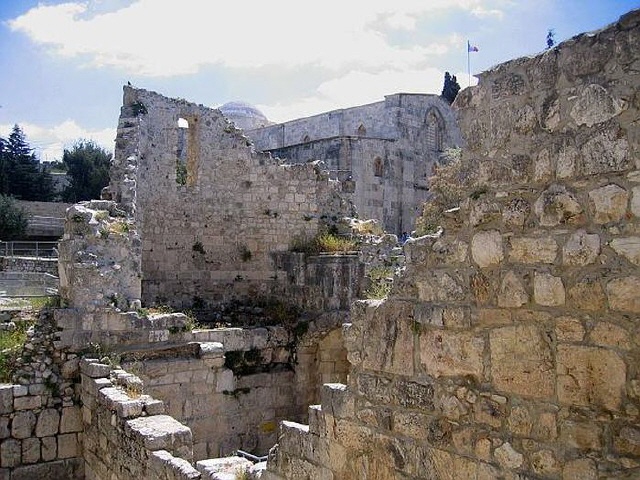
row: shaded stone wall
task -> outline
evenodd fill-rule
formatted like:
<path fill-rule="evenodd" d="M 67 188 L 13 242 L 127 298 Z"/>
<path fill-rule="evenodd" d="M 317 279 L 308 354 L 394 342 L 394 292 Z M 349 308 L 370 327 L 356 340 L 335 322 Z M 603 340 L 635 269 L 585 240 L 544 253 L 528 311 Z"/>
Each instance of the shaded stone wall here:
<path fill-rule="evenodd" d="M 380 221 L 387 231 L 399 234 L 413 230 L 419 207 L 428 197 L 428 178 L 444 150 L 461 144 L 460 134 L 450 106 L 437 95 L 399 93 L 386 96 L 384 101 L 362 106 L 339 110 L 249 131 L 247 133 L 258 149 L 297 163 L 322 159 L 333 176 L 342 180 L 350 178 L 354 181 L 354 189 L 350 193 L 361 218 L 374 218 Z"/>
<path fill-rule="evenodd" d="M 634 11 L 603 31 L 576 37 L 536 57 L 513 60 L 480 75 L 479 86 L 462 91 L 456 102 L 462 131 L 467 141 L 462 163 L 470 164 L 472 184 L 458 209 L 443 219 L 444 234 L 407 244 L 407 273 L 398 279 L 388 300 L 354 303 L 351 324 L 343 330 L 351 368 L 348 385 L 328 384 L 323 388 L 320 406 L 310 407 L 309 425 L 283 422 L 277 454 L 270 461 L 265 478 L 458 479 L 628 479 L 640 477 L 640 329 L 638 324 L 640 280 L 639 117 L 640 11 Z"/>
<path fill-rule="evenodd" d="M 0 257 L 0 271 L 15 272 L 30 272 L 47 273 L 57 277 L 58 273 L 58 258 L 48 259 L 40 258 L 36 259 L 32 258 L 16 257 L 11 258 L 7 257 Z"/>

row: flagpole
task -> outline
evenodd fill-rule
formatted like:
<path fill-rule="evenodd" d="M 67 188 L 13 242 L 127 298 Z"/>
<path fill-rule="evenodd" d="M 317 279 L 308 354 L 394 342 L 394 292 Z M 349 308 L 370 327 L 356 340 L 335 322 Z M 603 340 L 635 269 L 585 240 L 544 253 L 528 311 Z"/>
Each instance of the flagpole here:
<path fill-rule="evenodd" d="M 470 87 L 470 42 L 468 39 L 467 45 L 468 69 L 468 87 Z"/>

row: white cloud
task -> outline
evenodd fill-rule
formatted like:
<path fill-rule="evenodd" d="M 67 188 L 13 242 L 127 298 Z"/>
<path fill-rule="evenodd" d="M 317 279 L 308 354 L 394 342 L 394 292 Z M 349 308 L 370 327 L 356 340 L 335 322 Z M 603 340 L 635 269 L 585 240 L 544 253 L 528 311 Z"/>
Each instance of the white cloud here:
<path fill-rule="evenodd" d="M 26 135 L 26 139 L 30 146 L 34 148 L 37 156 L 42 161 L 48 161 L 61 160 L 64 148 L 72 146 L 74 142 L 81 139 L 86 140 L 91 140 L 107 150 L 113 152 L 116 133 L 116 129 L 110 128 L 99 130 L 91 130 L 82 127 L 72 120 L 66 120 L 61 123 L 50 127 L 46 127 L 26 122 L 18 123 L 20 127 Z M 8 137 L 14 125 L 0 124 L 0 136 L 4 138 Z"/>
<path fill-rule="evenodd" d="M 73 2 L 56 5 L 39 5 L 9 23 L 11 29 L 27 34 L 34 42 L 48 46 L 53 53 L 68 57 L 78 57 L 92 66 L 116 67 L 134 74 L 152 76 L 168 76 L 194 73 L 207 64 L 238 67 L 314 65 L 334 69 L 357 68 L 361 69 L 408 68 L 434 55 L 446 54 L 452 45 L 441 44 L 436 47 L 401 46 L 390 44 L 387 29 L 414 29 L 418 19 L 435 11 L 447 11 L 458 15 L 462 10 L 481 16 L 497 11 L 487 5 L 499 0 L 398 0 L 392 4 L 385 0 L 370 0 L 366 3 L 329 0 L 322 2 L 301 2 L 297 0 L 247 0 L 243 2 L 216 2 L 209 0 L 139 0 L 126 7 L 106 13 L 91 10 L 98 4 Z"/>
<path fill-rule="evenodd" d="M 329 80 L 321 84 L 311 96 L 296 100 L 288 104 L 266 105 L 257 106 L 270 120 L 279 122 L 320 113 L 341 108 L 347 108 L 383 100 L 385 95 L 400 92 L 406 93 L 421 92 L 440 93 L 443 83 L 444 73 L 434 68 L 416 69 L 405 71 L 386 70 L 375 73 L 360 71 L 352 71 L 341 77 Z"/>

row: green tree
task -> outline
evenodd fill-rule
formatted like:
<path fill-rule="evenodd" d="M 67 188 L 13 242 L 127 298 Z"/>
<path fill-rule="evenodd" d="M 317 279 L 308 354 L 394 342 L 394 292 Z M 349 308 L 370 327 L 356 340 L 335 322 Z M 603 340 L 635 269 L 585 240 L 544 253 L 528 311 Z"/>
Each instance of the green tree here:
<path fill-rule="evenodd" d="M 92 141 L 80 140 L 70 149 L 65 149 L 62 161 L 66 167 L 69 178 L 69 184 L 62 193 L 63 201 L 74 202 L 100 198 L 101 189 L 109 184 L 109 171 L 112 155 Z"/>
<path fill-rule="evenodd" d="M 32 149 L 27 142 L 24 133 L 18 125 L 14 125 L 12 132 L 8 139 L 0 139 L 0 194 L 9 195 L 22 200 L 37 201 L 48 201 L 53 197 L 54 193 L 53 181 L 44 167 L 38 161 Z"/>
<path fill-rule="evenodd" d="M 451 76 L 449 72 L 445 72 L 443 89 L 441 95 L 450 105 L 454 101 L 457 95 L 460 90 L 460 85 L 458 84 L 456 76 Z"/>
<path fill-rule="evenodd" d="M 18 207 L 12 197 L 0 194 L 0 240 L 10 240 L 22 237 L 26 230 L 28 223 L 28 216 L 25 211 Z"/>

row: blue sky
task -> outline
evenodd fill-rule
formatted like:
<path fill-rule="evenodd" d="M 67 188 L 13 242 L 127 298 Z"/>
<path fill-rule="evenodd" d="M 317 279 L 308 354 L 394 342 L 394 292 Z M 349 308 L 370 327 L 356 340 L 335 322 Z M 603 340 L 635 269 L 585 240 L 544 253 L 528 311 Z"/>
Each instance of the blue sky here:
<path fill-rule="evenodd" d="M 80 138 L 92 139 L 112 151 L 123 86 L 128 81 L 137 86 L 214 107 L 233 100 L 245 100 L 259 107 L 271 121 L 283 121 L 326 111 L 382 100 L 385 94 L 400 92 L 440 93 L 445 70 L 457 75 L 462 88 L 468 86 L 466 40 L 479 47 L 479 52 L 470 54 L 472 74 L 518 56 L 532 55 L 544 49 L 547 30 L 553 28 L 558 42 L 577 34 L 606 26 L 628 10 L 640 7 L 640 1 L 616 0 L 326 0 L 322 2 L 299 0 L 246 0 L 239 2 L 212 0 L 107 0 L 63 1 L 0 0 L 0 134 L 6 137 L 14 123 L 20 124 L 42 160 L 60 159 L 63 148 Z"/>

